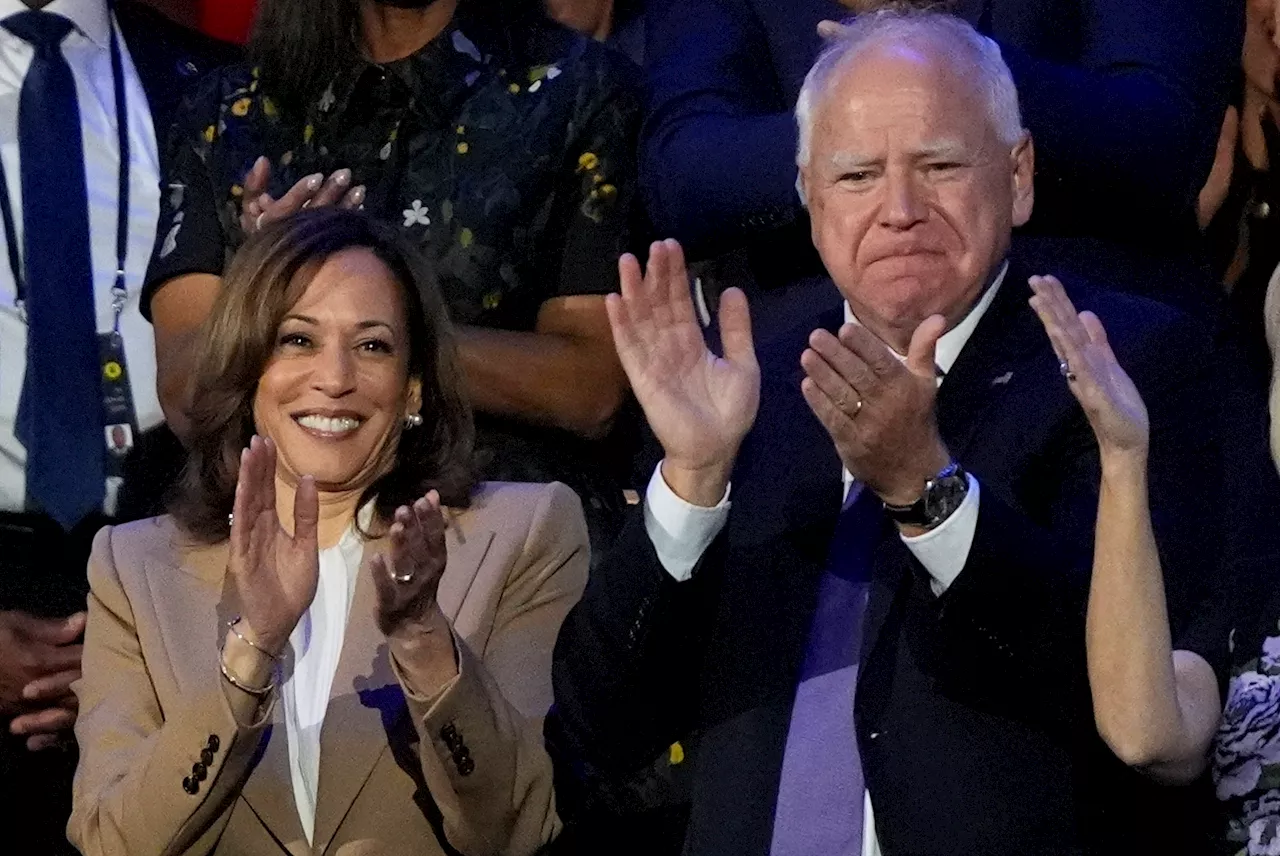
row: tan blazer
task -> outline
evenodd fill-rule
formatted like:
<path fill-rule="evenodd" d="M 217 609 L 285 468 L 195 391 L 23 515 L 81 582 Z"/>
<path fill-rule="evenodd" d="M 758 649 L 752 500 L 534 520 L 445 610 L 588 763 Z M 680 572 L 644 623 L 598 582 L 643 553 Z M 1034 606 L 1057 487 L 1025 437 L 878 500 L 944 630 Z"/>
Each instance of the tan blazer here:
<path fill-rule="evenodd" d="M 441 837 L 464 856 L 534 853 L 558 833 L 551 766 L 542 744 L 541 721 L 551 702 L 551 653 L 558 629 L 585 586 L 588 563 L 587 535 L 579 499 L 564 485 L 489 484 L 479 489 L 473 507 L 452 517 L 448 531 L 448 562 L 438 599 L 458 638 L 460 676 L 433 699 L 406 696 L 392 669 L 387 647 L 372 618 L 377 595 L 366 564 L 386 545 L 368 542 L 321 737 L 320 774 L 313 847 L 308 847 L 294 804 L 281 705 L 264 703 L 259 722 L 245 726 L 231 712 L 217 658 L 225 622 L 239 611 L 225 571 L 227 546 L 196 546 L 166 517 L 101 531 L 89 564 L 90 593 L 82 679 L 74 687 L 81 706 L 75 732 L 81 748 L 68 836 L 87 856 L 341 854 L 442 854 Z M 194 795 L 183 786 L 198 761 L 208 770 Z"/>

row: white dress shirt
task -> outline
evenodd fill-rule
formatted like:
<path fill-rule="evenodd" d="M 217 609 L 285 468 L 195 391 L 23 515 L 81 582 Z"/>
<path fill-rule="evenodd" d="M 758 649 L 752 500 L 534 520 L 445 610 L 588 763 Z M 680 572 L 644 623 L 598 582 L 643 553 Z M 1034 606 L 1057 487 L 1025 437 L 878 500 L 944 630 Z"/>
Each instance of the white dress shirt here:
<path fill-rule="evenodd" d="M 320 552 L 320 568 L 316 597 L 290 636 L 288 663 L 292 666 L 281 687 L 293 793 L 301 825 L 310 844 L 313 838 L 319 782 L 320 742 L 331 689 L 344 643 L 346 627 L 363 556 L 364 541 L 352 526 L 337 544 Z"/>
<path fill-rule="evenodd" d="M 105 0 L 54 0 L 44 10 L 67 17 L 76 27 L 62 43 L 63 54 L 75 78 L 82 123 L 97 323 L 98 332 L 109 332 L 114 322 L 111 291 L 115 280 L 118 205 L 119 153 L 116 105 L 110 55 L 111 20 Z M 163 420 L 157 396 L 153 332 L 138 310 L 141 287 L 154 243 L 159 211 L 159 158 L 150 107 L 123 37 L 119 37 L 124 71 L 131 156 L 129 230 L 126 269 L 127 302 L 120 323 L 139 428 L 145 431 Z M 0 511 L 24 509 L 26 450 L 14 435 L 19 396 L 26 368 L 26 328 L 16 308 L 16 288 L 9 265 L 0 252 Z M 0 150 L 20 245 L 23 218 L 18 119 L 21 88 L 35 52 L 30 45 L 0 27 Z M 0 20 L 29 9 L 20 0 L 0 0 Z M 118 484 L 109 478 L 106 510 L 111 511 Z"/>
<path fill-rule="evenodd" d="M 672 577 L 681 582 L 688 580 L 703 554 L 728 522 L 731 485 L 718 505 L 712 508 L 694 506 L 678 497 L 662 477 L 660 464 L 648 484 L 644 511 L 646 530 L 661 564 Z M 930 575 L 931 589 L 940 597 L 963 570 L 975 535 L 980 505 L 980 486 L 975 477 L 969 473 L 969 491 L 959 508 L 935 529 L 915 537 L 902 536 L 902 540 Z M 994 299 L 1007 273 L 1007 262 L 980 300 L 961 322 L 942 336 L 937 343 L 935 360 L 942 373 L 942 383 Z M 880 856 L 869 794 L 865 794 L 863 856 Z M 842 470 L 845 497 L 852 485 L 853 477 L 846 468 Z M 858 323 L 847 303 L 845 309 L 846 320 Z"/>

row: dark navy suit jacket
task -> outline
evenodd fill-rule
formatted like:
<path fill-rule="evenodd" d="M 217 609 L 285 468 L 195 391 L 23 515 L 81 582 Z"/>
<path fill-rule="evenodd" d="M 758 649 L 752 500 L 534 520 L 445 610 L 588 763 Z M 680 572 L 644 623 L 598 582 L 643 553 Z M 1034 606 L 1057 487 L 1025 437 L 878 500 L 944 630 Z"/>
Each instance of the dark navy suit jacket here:
<path fill-rule="evenodd" d="M 1244 17 L 1240 0 L 957 0 L 956 12 L 998 41 L 1018 86 L 1026 125 L 1035 137 L 1037 153 L 1037 204 L 1031 230 L 1048 234 L 1083 234 L 1124 242 L 1175 246 L 1194 233 L 1194 201 L 1209 171 L 1229 94 L 1237 79 Z M 642 137 L 642 184 L 657 231 L 683 240 L 705 255 L 748 244 L 753 237 L 791 226 L 794 239 L 769 248 L 815 256 L 808 244 L 807 222 L 794 191 L 796 132 L 791 114 L 803 79 L 821 47 L 816 23 L 849 14 L 836 0 L 650 0 L 647 14 L 651 103 Z"/>
<path fill-rule="evenodd" d="M 998 295 L 940 388 L 937 410 L 941 434 L 954 455 L 981 483 L 980 521 L 964 570 L 943 597 L 933 596 L 926 572 L 888 525 L 875 550 L 855 712 L 856 731 L 885 856 L 1211 853 L 1213 797 L 1206 787 L 1183 789 L 1153 785 L 1115 759 L 1096 734 L 1086 676 L 1084 626 L 1100 465 L 1093 435 L 1061 376 L 1046 336 L 1026 301 L 1028 268 L 1014 263 Z M 617 830 L 620 823 L 574 814 L 598 792 L 650 761 L 675 740 L 699 739 L 680 799 L 688 812 L 664 814 L 686 856 L 768 856 L 791 706 L 839 502 L 841 466 L 830 439 L 802 400 L 799 356 L 814 325 L 836 329 L 844 318 L 833 288 L 830 310 L 760 352 L 763 382 L 760 414 L 736 464 L 730 522 L 686 583 L 675 583 L 658 562 L 639 510 L 563 625 L 554 659 L 555 704 L 546 732 L 565 785 L 557 791 L 570 824 Z M 1175 645 L 1203 654 L 1223 678 L 1233 610 L 1203 607 L 1227 591 L 1246 604 L 1248 587 L 1280 561 L 1276 543 L 1277 485 L 1256 400 L 1233 399 L 1204 333 L 1177 313 L 1151 301 L 1071 286 L 1077 305 L 1101 316 L 1117 354 L 1144 395 L 1151 417 L 1150 489 Z M 582 852 L 627 852 L 617 835 Z"/>

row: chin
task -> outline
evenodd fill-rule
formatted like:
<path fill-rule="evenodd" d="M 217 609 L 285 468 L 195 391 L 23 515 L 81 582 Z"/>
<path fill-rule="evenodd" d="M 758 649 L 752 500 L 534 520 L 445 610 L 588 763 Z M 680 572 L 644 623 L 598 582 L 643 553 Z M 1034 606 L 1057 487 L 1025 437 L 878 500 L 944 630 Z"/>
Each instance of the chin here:
<path fill-rule="evenodd" d="M 287 462 L 288 469 L 299 477 L 312 475 L 321 491 L 352 490 L 371 482 L 367 475 L 370 469 L 370 461 L 377 455 L 364 443 L 353 442 L 355 438 L 344 442 L 318 442 L 309 437 L 303 437 L 281 448 L 282 459 Z"/>

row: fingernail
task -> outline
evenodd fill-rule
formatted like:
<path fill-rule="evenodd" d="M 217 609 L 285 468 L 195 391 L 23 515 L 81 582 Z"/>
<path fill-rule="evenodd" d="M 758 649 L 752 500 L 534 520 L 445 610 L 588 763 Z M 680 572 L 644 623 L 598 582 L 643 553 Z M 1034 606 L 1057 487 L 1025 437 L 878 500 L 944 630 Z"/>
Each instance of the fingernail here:
<path fill-rule="evenodd" d="M 347 169 L 343 169 L 334 174 L 333 181 L 340 186 L 345 186 L 349 184 L 352 178 L 351 172 Z"/>
<path fill-rule="evenodd" d="M 269 163 L 269 162 L 266 156 L 259 156 L 254 165 L 254 170 L 264 165 Z"/>
<path fill-rule="evenodd" d="M 363 203 L 366 195 L 366 190 L 364 186 L 360 186 L 351 191 L 351 200 L 353 204 L 359 205 Z"/>
<path fill-rule="evenodd" d="M 311 190 L 316 190 L 320 188 L 324 179 L 323 175 L 317 174 L 308 178 L 306 187 Z"/>

